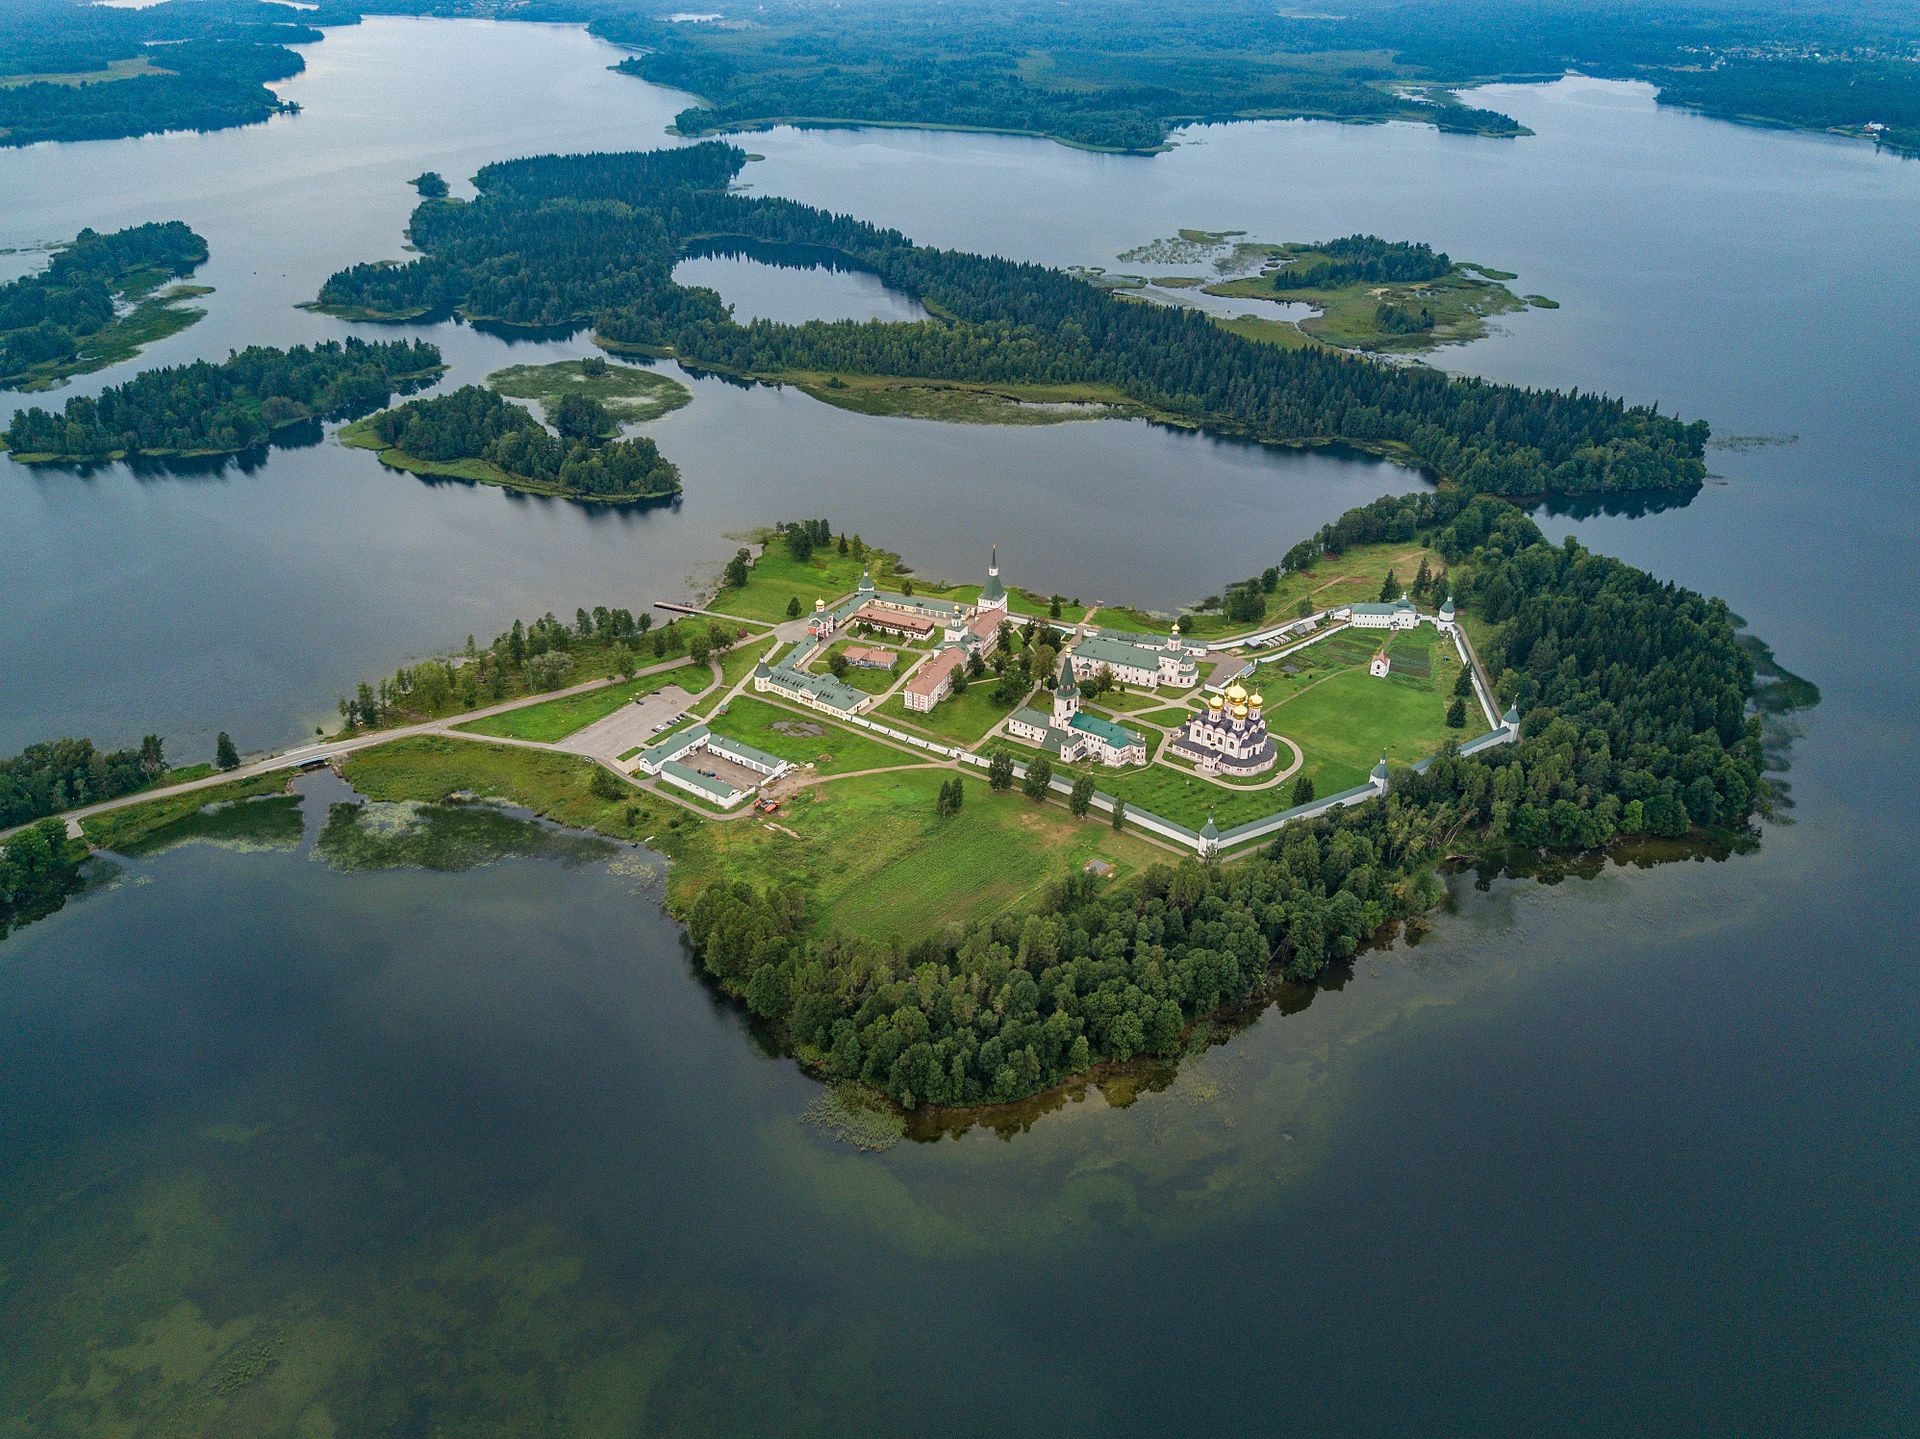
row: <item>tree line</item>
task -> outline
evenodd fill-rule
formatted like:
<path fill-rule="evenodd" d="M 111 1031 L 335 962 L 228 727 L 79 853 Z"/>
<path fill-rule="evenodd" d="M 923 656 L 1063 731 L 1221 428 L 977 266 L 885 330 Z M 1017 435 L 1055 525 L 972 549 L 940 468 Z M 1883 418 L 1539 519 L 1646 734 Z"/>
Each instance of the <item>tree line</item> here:
<path fill-rule="evenodd" d="M 139 746 L 110 752 L 99 751 L 90 739 L 62 738 L 29 745 L 17 755 L 0 759 L 0 829 L 10 828 L 47 816 L 128 794 L 149 786 L 166 771 L 162 739 L 148 735 Z"/>
<path fill-rule="evenodd" d="M 206 242 L 181 221 L 147 223 L 103 235 L 86 228 L 69 244 L 58 249 L 45 270 L 0 285 L 0 387 L 19 385 L 37 368 L 74 360 L 82 343 L 107 329 L 116 319 L 115 301 L 151 290 L 161 279 L 187 274 L 208 258 Z"/>
<path fill-rule="evenodd" d="M 1369 234 L 1352 234 L 1310 248 L 1306 253 L 1271 271 L 1267 277 L 1273 289 L 1331 288 L 1354 283 L 1407 283 L 1442 278 L 1453 266 L 1446 252 L 1436 252 L 1426 243 L 1390 242 Z"/>
<path fill-rule="evenodd" d="M 370 422 L 383 443 L 415 458 L 432 461 L 482 459 L 509 475 L 565 494 L 603 500 L 666 497 L 680 492 L 680 474 L 649 439 L 606 440 L 602 437 L 618 430 L 618 423 L 600 402 L 581 394 L 566 394 L 553 409 L 557 438 L 527 410 L 482 386 L 468 385 L 442 396 L 415 400 L 373 416 Z"/>
<path fill-rule="evenodd" d="M 264 443 L 276 429 L 311 418 L 367 411 L 385 403 L 392 393 L 441 369 L 439 349 L 420 341 L 367 342 L 352 338 L 284 349 L 252 346 L 225 359 L 149 370 L 94 397 L 74 397 L 57 413 L 35 406 L 17 412 L 5 431 L 6 446 L 17 456 L 72 461 L 96 460 L 122 454 L 235 453 Z"/>
<path fill-rule="evenodd" d="M 1446 492 L 1383 500 L 1344 516 L 1314 539 L 1318 554 L 1352 544 L 1422 538 L 1466 578 L 1456 595 L 1483 625 L 1483 655 L 1501 698 L 1523 714 L 1520 740 L 1463 759 L 1450 744 L 1423 774 L 1396 774 L 1385 799 L 1285 828 L 1257 855 L 1225 865 L 1191 859 L 1155 866 L 1135 882 L 1107 888 L 1082 873 L 1063 879 L 1030 911 L 977 922 L 960 934 L 881 944 L 834 934 L 795 887 L 709 886 L 687 911 L 688 932 L 705 968 L 758 1015 L 782 1025 L 794 1051 L 828 1077 L 865 1083 L 903 1105 L 977 1105 L 1017 1100 L 1101 1062 L 1177 1054 L 1194 1018 L 1260 996 L 1275 976 L 1310 982 L 1394 921 L 1428 909 L 1440 894 L 1435 865 L 1459 851 L 1517 844 L 1581 850 L 1626 835 L 1741 826 L 1761 795 L 1758 724 L 1747 714 L 1754 676 L 1725 606 L 1578 546 L 1550 544 L 1521 512 L 1495 499 Z M 1010 764 L 989 776 L 994 789 L 1013 784 Z"/>
<path fill-rule="evenodd" d="M 1599 394 L 1523 388 L 1317 349 L 1289 351 L 1233 336 L 1193 309 L 1132 304 L 1047 267 L 915 245 L 901 234 L 793 202 L 727 190 L 745 154 L 711 141 L 677 151 L 536 158 L 487 166 L 476 177 L 476 202 L 429 201 L 415 210 L 410 235 L 423 256 L 404 265 L 359 265 L 332 275 L 320 293 L 322 306 L 393 315 L 448 308 L 511 324 L 593 323 L 602 338 L 642 350 L 675 353 L 688 366 L 768 378 L 800 372 L 838 372 L 996 383 L 1089 383 L 1116 388 L 1144 406 L 1214 428 L 1270 441 L 1341 440 L 1402 452 L 1465 490 L 1511 496 L 1695 489 L 1703 480 L 1707 428 Z M 689 242 L 716 233 L 837 248 L 943 317 L 914 322 L 735 323 L 716 293 L 674 284 L 671 268 Z"/>

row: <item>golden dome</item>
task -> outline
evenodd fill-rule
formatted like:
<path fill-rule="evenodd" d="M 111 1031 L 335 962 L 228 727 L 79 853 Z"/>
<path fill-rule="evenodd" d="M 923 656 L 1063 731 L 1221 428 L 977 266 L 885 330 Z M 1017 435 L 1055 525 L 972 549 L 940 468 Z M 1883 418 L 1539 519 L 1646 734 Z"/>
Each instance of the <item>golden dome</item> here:
<path fill-rule="evenodd" d="M 1226 697 L 1231 703 L 1242 704 L 1248 699 L 1248 692 L 1243 685 L 1236 682 L 1226 691 Z"/>
<path fill-rule="evenodd" d="M 1224 699 L 1218 694 L 1214 694 L 1207 697 L 1207 705 L 1210 710 L 1216 712 L 1220 711 L 1224 705 Z"/>
<path fill-rule="evenodd" d="M 1238 720 L 1245 720 L 1248 716 L 1248 709 L 1247 705 L 1241 703 L 1237 703 L 1233 706 L 1232 713 L 1233 717 Z"/>
<path fill-rule="evenodd" d="M 1250 702 L 1253 709 L 1257 710 L 1264 706 L 1264 697 L 1257 693 L 1252 695 Z"/>

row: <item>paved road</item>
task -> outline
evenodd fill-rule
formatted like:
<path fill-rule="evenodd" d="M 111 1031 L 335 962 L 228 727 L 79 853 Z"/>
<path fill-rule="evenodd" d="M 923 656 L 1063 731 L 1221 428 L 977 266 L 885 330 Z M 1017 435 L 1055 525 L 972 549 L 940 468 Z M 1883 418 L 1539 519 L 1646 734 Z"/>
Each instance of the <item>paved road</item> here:
<path fill-rule="evenodd" d="M 80 820 L 156 799 L 214 788 L 234 781 L 326 762 L 372 747 L 407 738 L 436 734 L 491 743 L 506 743 L 550 750 L 556 747 L 540 742 L 461 733 L 454 726 L 571 695 L 589 692 L 624 682 L 616 676 L 504 701 L 472 711 L 428 721 L 338 739 L 307 744 L 247 762 L 233 769 L 188 782 L 154 788 L 63 812 L 70 837 L 80 837 Z M 636 675 L 647 675 L 675 668 L 687 662 L 682 656 L 637 670 Z M 17 831 L 20 826 L 0 833 L 0 841 Z M 719 679 L 719 665 L 711 665 L 715 678 Z"/>

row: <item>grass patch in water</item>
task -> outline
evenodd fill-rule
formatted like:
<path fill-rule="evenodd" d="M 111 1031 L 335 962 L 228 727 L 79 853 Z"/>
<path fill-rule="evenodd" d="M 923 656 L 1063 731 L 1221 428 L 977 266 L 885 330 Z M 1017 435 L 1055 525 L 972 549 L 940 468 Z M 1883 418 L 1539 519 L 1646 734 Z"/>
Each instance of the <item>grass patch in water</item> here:
<path fill-rule="evenodd" d="M 853 1084 L 842 1083 L 826 1087 L 801 1115 L 801 1121 L 828 1138 L 868 1152 L 883 1152 L 904 1138 L 904 1121 L 899 1112 Z"/>
<path fill-rule="evenodd" d="M 507 858 L 555 859 L 568 864 L 592 863 L 613 857 L 618 847 L 604 839 L 564 833 L 485 804 L 374 802 L 333 804 L 316 845 L 316 855 L 338 871 L 359 872 L 406 868 L 453 872 L 475 869 Z"/>
<path fill-rule="evenodd" d="M 82 832 L 95 847 L 135 857 L 149 856 L 186 843 L 212 843 L 235 849 L 285 849 L 297 846 L 303 831 L 300 796 L 285 794 L 286 774 L 263 775 L 204 790 L 160 798 L 83 819 Z"/>

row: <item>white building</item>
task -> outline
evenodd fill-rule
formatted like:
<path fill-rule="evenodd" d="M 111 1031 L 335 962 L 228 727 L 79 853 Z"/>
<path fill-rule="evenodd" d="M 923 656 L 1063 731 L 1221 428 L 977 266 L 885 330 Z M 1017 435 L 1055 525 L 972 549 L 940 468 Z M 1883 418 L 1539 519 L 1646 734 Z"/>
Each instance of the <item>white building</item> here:
<path fill-rule="evenodd" d="M 1389 676 L 1391 665 L 1391 660 L 1385 648 L 1375 652 L 1369 663 L 1369 673 L 1371 677 L 1383 678 Z"/>
<path fill-rule="evenodd" d="M 1398 600 L 1390 604 L 1358 604 L 1347 607 L 1345 613 L 1352 624 L 1357 628 L 1410 629 L 1419 624 L 1420 618 L 1410 599 L 1403 594 Z"/>
<path fill-rule="evenodd" d="M 1008 733 L 1042 749 L 1062 762 L 1072 763 L 1088 757 L 1110 767 L 1146 763 L 1146 743 L 1144 737 L 1102 717 L 1080 712 L 1080 697 L 1070 657 L 1063 657 L 1050 716 L 1032 709 L 1017 710 L 1007 721 Z"/>

